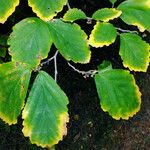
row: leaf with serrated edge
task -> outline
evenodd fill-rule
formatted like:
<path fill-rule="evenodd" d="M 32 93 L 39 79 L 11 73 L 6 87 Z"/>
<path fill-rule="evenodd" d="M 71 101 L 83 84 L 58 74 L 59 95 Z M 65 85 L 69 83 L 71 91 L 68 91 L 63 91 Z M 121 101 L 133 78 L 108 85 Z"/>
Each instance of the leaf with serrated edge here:
<path fill-rule="evenodd" d="M 63 18 L 65 21 L 69 21 L 72 22 L 76 20 L 82 19 L 86 19 L 87 18 L 85 14 L 82 10 L 75 8 L 71 9 L 69 9 L 65 14 Z"/>
<path fill-rule="evenodd" d="M 122 33 L 120 36 L 121 40 L 120 45 L 120 49 L 119 53 L 123 61 L 123 65 L 131 70 L 137 71 L 141 71 L 146 72 L 149 65 L 150 49 L 150 45 L 144 41 L 143 41 L 141 37 L 135 34 L 129 33 Z"/>
<path fill-rule="evenodd" d="M 40 0 L 28 0 L 29 6 L 32 7 L 33 11 L 37 14 L 38 17 L 45 21 L 47 21 L 51 20 L 54 16 L 56 16 L 58 12 L 62 11 L 63 7 L 64 7 L 65 4 L 66 6 L 67 0 L 54 0 L 56 1 L 50 0 L 44 0 L 46 1 Z"/>
<path fill-rule="evenodd" d="M 14 26 L 13 31 L 10 36 L 8 42 L 8 43 L 10 46 L 9 50 L 10 54 L 12 57 L 12 61 L 18 62 L 22 62 L 30 65 L 33 69 L 37 67 L 40 63 L 41 60 L 47 57 L 50 50 L 51 44 L 52 46 L 52 41 L 47 24 L 43 21 L 37 18 L 27 18 L 18 23 Z"/>
<path fill-rule="evenodd" d="M 134 25 L 138 27 L 141 32 L 145 32 L 143 31 L 148 30 L 150 33 L 150 0 L 142 0 L 144 1 L 138 0 L 127 0 L 123 2 L 118 6 L 118 9 L 122 11 L 121 19 L 125 22 L 130 25 Z"/>
<path fill-rule="evenodd" d="M 114 8 L 102 8 L 104 9 L 100 9 L 95 12 L 92 17 L 93 19 L 98 20 L 105 22 L 107 22 L 114 19 L 119 17 L 120 16 L 122 12 L 121 11 Z"/>
<path fill-rule="evenodd" d="M 97 22 L 93 29 L 89 39 L 89 44 L 94 47 L 99 47 L 108 46 L 113 43 L 114 43 L 117 36 L 117 31 L 113 25 L 109 23 L 105 23 Z"/>
<path fill-rule="evenodd" d="M 19 4 L 19 0 L 0 0 L 0 23 L 4 23 L 7 19 L 15 10 L 16 6 L 20 5 Z"/>
<path fill-rule="evenodd" d="M 99 73 L 95 75 L 95 81 L 97 89 L 98 95 L 99 95 L 101 108 L 106 112 L 107 111 L 114 119 L 118 120 L 122 118 L 123 119 L 127 120 L 134 115 L 140 110 L 141 102 L 141 94 L 138 87 L 135 82 L 133 75 L 131 75 L 129 71 L 127 71 L 119 69 L 105 69 L 107 70 L 102 71 L 104 70 L 99 71 Z"/>
<path fill-rule="evenodd" d="M 42 71 L 41 70 L 36 78 L 27 100 L 27 103 L 23 111 L 23 116 L 22 116 L 24 120 L 23 123 L 23 132 L 25 136 L 30 138 L 31 142 L 32 143 L 42 147 L 50 147 L 58 143 L 58 141 L 62 140 L 63 136 L 66 135 L 67 131 L 66 124 L 69 120 L 67 110 L 68 112 L 67 106 L 68 102 L 68 98 L 65 94 L 51 77 L 46 73 Z"/>
<path fill-rule="evenodd" d="M 49 25 L 50 32 L 54 43 L 56 47 L 65 59 L 70 60 L 71 60 L 76 63 L 87 63 L 90 61 L 91 55 L 90 49 L 88 44 L 87 41 L 87 36 L 85 32 L 81 29 L 79 25 L 75 23 L 71 24 L 70 23 L 66 23 L 58 19 L 48 23 Z"/>
<path fill-rule="evenodd" d="M 24 101 L 26 96 L 28 86 L 31 74 L 31 70 L 27 69 L 29 68 L 23 64 L 22 64 L 10 62 L 8 63 L 6 63 L 0 64 L 0 118 L 10 125 L 13 124 L 17 123 L 17 118 L 21 112 L 22 109 L 24 105 Z"/>

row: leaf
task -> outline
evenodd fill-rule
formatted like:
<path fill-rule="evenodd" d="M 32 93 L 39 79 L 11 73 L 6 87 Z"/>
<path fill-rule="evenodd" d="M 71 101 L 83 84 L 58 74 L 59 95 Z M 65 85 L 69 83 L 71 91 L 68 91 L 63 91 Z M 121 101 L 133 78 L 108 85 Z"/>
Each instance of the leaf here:
<path fill-rule="evenodd" d="M 114 43 L 117 36 L 117 31 L 113 25 L 109 23 L 105 23 L 97 22 L 90 36 L 89 40 L 89 44 L 94 47 L 98 47 L 109 46 L 110 44 Z"/>
<path fill-rule="evenodd" d="M 118 1 L 116 0 L 108 0 L 113 4 Z"/>
<path fill-rule="evenodd" d="M 65 21 L 69 21 L 72 22 L 76 20 L 82 19 L 86 19 L 87 18 L 85 14 L 82 10 L 75 8 L 71 9 L 69 9 L 66 13 L 63 18 Z"/>
<path fill-rule="evenodd" d="M 19 115 L 24 105 L 24 101 L 26 96 L 28 86 L 30 78 L 31 72 L 25 65 L 17 63 L 9 62 L 10 63 L 6 63 L 0 64 L 0 118 L 10 125 L 13 124 L 17 123 L 17 118 Z"/>
<path fill-rule="evenodd" d="M 138 0 L 128 0 L 122 3 L 118 6 L 118 9 L 122 11 L 121 19 L 126 23 L 130 25 L 134 25 L 138 27 L 141 32 L 145 32 L 143 31 L 148 30 L 150 33 L 150 22 L 149 24 L 150 20 L 150 0 L 142 0 L 144 1 Z"/>
<path fill-rule="evenodd" d="M 30 139 L 33 144 L 37 144 L 39 146 L 46 147 L 50 147 L 58 143 L 59 140 L 62 140 L 63 136 L 66 135 L 67 131 L 66 124 L 69 120 L 67 110 L 68 112 L 67 106 L 68 102 L 68 98 L 65 94 L 50 76 L 46 73 L 42 71 L 40 71 L 38 76 L 36 78 L 28 98 L 27 103 L 23 111 L 23 120 L 24 118 L 23 125 L 23 132 L 26 137 L 30 137 Z"/>
<path fill-rule="evenodd" d="M 33 11 L 37 14 L 38 17 L 45 21 L 49 21 L 50 20 L 55 16 L 56 16 L 58 12 L 60 12 L 63 8 L 64 4 L 65 6 L 67 2 L 67 0 L 44 0 L 46 1 L 40 0 L 28 0 L 29 6 L 32 7 Z"/>
<path fill-rule="evenodd" d="M 4 47 L 1 47 L 0 45 L 0 57 L 3 57 L 3 59 L 6 55 L 6 50 L 8 50 Z"/>
<path fill-rule="evenodd" d="M 52 44 L 52 40 L 50 36 L 49 30 L 46 23 L 41 20 L 37 18 L 27 18 L 15 25 L 8 41 L 8 43 L 10 46 L 9 50 L 12 57 L 12 60 L 16 62 L 22 62 L 28 64 L 33 68 L 37 67 L 42 59 L 46 58 Z"/>
<path fill-rule="evenodd" d="M 92 17 L 93 19 L 98 20 L 105 22 L 107 22 L 114 19 L 119 17 L 120 16 L 122 12 L 121 11 L 114 8 L 102 8 L 104 9 L 100 9 L 95 12 Z"/>
<path fill-rule="evenodd" d="M 81 30 L 80 26 L 74 23 L 73 24 L 67 23 L 62 22 L 62 21 L 58 19 L 51 22 L 49 22 L 49 27 L 51 35 L 53 39 L 53 41 L 56 47 L 63 56 L 65 59 L 74 61 L 76 63 L 88 63 L 90 60 L 91 54 L 87 41 L 87 36 L 84 31 Z"/>
<path fill-rule="evenodd" d="M 127 33 L 123 33 L 120 35 L 121 39 L 120 51 L 119 53 L 123 61 L 123 65 L 131 70 L 137 71 L 141 71 L 146 72 L 149 65 L 150 47 L 150 45 L 141 39 L 141 37 L 135 34 Z"/>
<path fill-rule="evenodd" d="M 19 0 L 0 0 L 0 23 L 4 23 L 7 19 L 15 10 L 16 6 L 20 5 L 19 4 Z"/>
<path fill-rule="evenodd" d="M 99 95 L 101 108 L 106 112 L 107 111 L 114 119 L 118 120 L 122 118 L 127 120 L 128 119 L 134 115 L 140 110 L 141 100 L 141 94 L 138 87 L 135 82 L 133 75 L 131 75 L 129 71 L 127 71 L 119 69 L 112 69 L 107 67 L 107 69 L 101 70 L 100 69 L 99 73 L 95 75 L 95 81 L 97 89 L 98 95 Z"/>

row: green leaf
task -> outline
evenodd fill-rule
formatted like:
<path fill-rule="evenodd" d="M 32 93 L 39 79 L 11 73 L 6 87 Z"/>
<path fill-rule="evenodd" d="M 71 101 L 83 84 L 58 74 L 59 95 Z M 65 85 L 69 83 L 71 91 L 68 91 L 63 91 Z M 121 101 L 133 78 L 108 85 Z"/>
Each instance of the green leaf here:
<path fill-rule="evenodd" d="M 28 0 L 29 6 L 31 6 L 33 10 L 37 15 L 40 18 L 45 21 L 47 21 L 51 20 L 54 16 L 56 16 L 58 12 L 62 11 L 64 5 L 66 5 L 67 1 L 67 0 L 43 0 L 45 1 L 41 0 Z"/>
<path fill-rule="evenodd" d="M 118 1 L 116 0 L 108 0 L 113 4 Z"/>
<path fill-rule="evenodd" d="M 118 120 L 122 118 L 127 120 L 128 119 L 134 115 L 140 110 L 141 100 L 141 94 L 138 87 L 135 82 L 133 75 L 131 75 L 129 71 L 127 71 L 119 69 L 114 69 L 109 68 L 102 70 L 100 70 L 98 74 L 95 75 L 95 79 L 98 95 L 99 95 L 101 108 L 106 112 L 107 111 L 114 119 Z"/>
<path fill-rule="evenodd" d="M 63 136 L 66 135 L 67 131 L 66 124 L 69 120 L 67 110 L 68 112 L 67 106 L 68 102 L 68 98 L 65 94 L 50 76 L 46 73 L 42 71 L 40 71 L 38 76 L 36 78 L 28 98 L 27 103 L 23 111 L 23 120 L 24 118 L 23 125 L 23 132 L 26 137 L 30 137 L 30 139 L 33 144 L 37 144 L 39 146 L 46 147 L 50 147 L 58 143 L 59 140 L 62 140 Z"/>
<path fill-rule="evenodd" d="M 33 68 L 37 67 L 42 59 L 46 58 L 52 44 L 52 40 L 50 36 L 49 30 L 46 23 L 41 20 L 37 18 L 27 18 L 15 25 L 8 41 L 8 43 L 10 46 L 9 50 L 11 55 L 12 55 L 12 60 L 16 62 L 22 62 L 28 64 Z"/>
<path fill-rule="evenodd" d="M 3 59 L 6 55 L 6 50 L 8 50 L 4 47 L 1 47 L 0 45 L 0 57 L 3 57 Z"/>
<path fill-rule="evenodd" d="M 13 124 L 17 123 L 17 118 L 19 115 L 24 105 L 24 101 L 26 96 L 28 86 L 30 78 L 31 72 L 25 65 L 11 62 L 9 63 L 0 64 L 0 118 L 10 125 Z"/>
<path fill-rule="evenodd" d="M 84 63 L 88 63 L 90 60 L 91 54 L 87 41 L 87 36 L 84 31 L 81 30 L 80 26 L 74 23 L 73 24 L 67 23 L 62 22 L 62 21 L 57 19 L 51 22 L 49 22 L 49 27 L 51 35 L 53 39 L 53 41 L 56 47 L 63 56 L 65 59 L 75 61 L 73 62 Z"/>
<path fill-rule="evenodd" d="M 94 47 L 102 47 L 106 45 L 107 46 L 108 46 L 113 43 L 114 43 L 117 36 L 117 31 L 113 25 L 109 23 L 105 23 L 97 22 L 90 36 L 89 40 L 89 44 Z"/>
<path fill-rule="evenodd" d="M 123 33 L 120 35 L 121 39 L 120 51 L 119 53 L 123 61 L 123 65 L 131 70 L 137 71 L 141 71 L 146 72 L 149 65 L 150 47 L 150 45 L 141 39 L 141 37 L 135 34 L 127 33 Z"/>
<path fill-rule="evenodd" d="M 150 0 L 142 0 L 144 1 L 138 0 L 128 0 L 122 3 L 118 6 L 118 9 L 122 11 L 121 19 L 125 22 L 130 25 L 134 25 L 138 27 L 141 32 L 145 32 L 143 31 L 148 30 L 150 33 Z"/>
<path fill-rule="evenodd" d="M 2 46 L 6 47 L 7 45 L 8 36 L 6 35 L 0 35 L 0 46 Z"/>
<path fill-rule="evenodd" d="M 7 19 L 15 10 L 16 6 L 20 5 L 19 4 L 19 0 L 0 0 L 0 23 L 4 23 Z"/>
<path fill-rule="evenodd" d="M 69 9 L 66 14 L 65 14 L 63 18 L 65 21 L 69 21 L 72 22 L 76 20 L 82 19 L 86 19 L 87 18 L 85 14 L 82 10 L 75 8 L 71 9 Z"/>
<path fill-rule="evenodd" d="M 107 22 L 114 19 L 119 17 L 120 16 L 122 12 L 121 11 L 114 8 L 102 8 L 104 9 L 100 9 L 95 12 L 92 17 L 93 19 L 98 20 L 105 22 Z"/>

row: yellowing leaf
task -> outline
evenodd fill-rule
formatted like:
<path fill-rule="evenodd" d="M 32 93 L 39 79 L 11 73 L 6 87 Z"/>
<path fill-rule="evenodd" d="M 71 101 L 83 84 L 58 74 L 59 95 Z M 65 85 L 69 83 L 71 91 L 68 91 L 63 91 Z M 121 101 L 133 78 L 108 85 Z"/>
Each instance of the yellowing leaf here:
<path fill-rule="evenodd" d="M 51 20 L 54 16 L 56 16 L 58 12 L 60 12 L 63 8 L 64 4 L 65 6 L 67 2 L 67 0 L 54 0 L 56 1 L 52 0 L 28 0 L 29 6 L 31 6 L 33 10 L 37 15 L 40 18 L 45 21 L 47 21 Z"/>
<path fill-rule="evenodd" d="M 25 65 L 11 62 L 9 63 L 0 64 L 0 118 L 10 125 L 13 124 L 17 123 L 17 118 L 19 115 L 24 105 L 24 101 L 26 96 L 28 86 L 30 78 L 31 72 Z"/>
<path fill-rule="evenodd" d="M 46 58 L 47 57 L 50 50 L 52 44 L 52 40 L 50 35 L 49 30 L 46 23 L 41 20 L 37 18 L 28 18 L 23 20 L 14 26 L 13 31 L 10 36 L 8 43 L 10 46 L 9 50 L 12 57 L 12 61 L 17 62 L 22 62 L 30 65 L 33 69 L 37 67 L 42 59 Z"/>
<path fill-rule="evenodd" d="M 118 120 L 122 118 L 127 120 L 128 119 L 134 115 L 140 110 L 141 102 L 141 94 L 138 87 L 135 82 L 133 75 L 131 75 L 129 71 L 127 71 L 119 69 L 111 69 L 111 67 L 108 67 L 105 69 L 100 70 L 98 74 L 95 75 L 95 79 L 97 90 L 100 100 L 100 104 L 103 111 L 107 111 L 114 119 Z"/>
<path fill-rule="evenodd" d="M 51 22 L 48 22 L 49 24 L 50 33 L 52 37 L 54 43 L 56 47 L 65 59 L 74 61 L 76 63 L 87 63 L 90 61 L 91 55 L 90 49 L 87 42 L 87 36 L 83 30 L 82 31 L 79 25 L 75 23 L 71 24 L 69 23 L 65 23 L 58 19 Z"/>
<path fill-rule="evenodd" d="M 66 14 L 65 14 L 63 18 L 65 21 L 69 21 L 72 22 L 76 20 L 82 19 L 86 19 L 87 18 L 85 14 L 82 10 L 75 8 L 71 9 L 69 9 Z"/>
<path fill-rule="evenodd" d="M 23 111 L 23 120 L 24 118 L 23 125 L 23 132 L 26 137 L 30 137 L 31 143 L 36 144 L 39 146 L 44 147 L 51 147 L 59 142 L 67 132 L 66 124 L 69 120 L 67 110 L 68 112 L 67 106 L 68 102 L 68 98 L 65 94 L 50 76 L 46 73 L 42 71 L 39 74 L 36 78 L 28 98 L 27 103 Z"/>
<path fill-rule="evenodd" d="M 137 71 L 141 71 L 146 72 L 149 65 L 150 49 L 150 45 L 141 39 L 141 37 L 135 34 L 127 33 L 123 33 L 120 35 L 121 39 L 120 51 L 119 53 L 123 61 L 123 65 L 131 70 Z"/>
<path fill-rule="evenodd" d="M 113 25 L 109 23 L 105 23 L 97 22 L 90 36 L 89 40 L 89 44 L 94 47 L 99 47 L 108 46 L 113 43 L 114 43 L 117 35 L 117 31 Z"/>
<path fill-rule="evenodd" d="M 98 20 L 105 22 L 107 22 L 114 19 L 119 17 L 120 16 L 122 12 L 121 11 L 114 8 L 102 8 L 104 9 L 100 9 L 95 12 L 92 17 L 93 19 Z"/>
<path fill-rule="evenodd" d="M 148 30 L 150 33 L 150 0 L 126 0 L 125 2 L 121 3 L 118 7 L 118 9 L 122 11 L 121 19 L 125 22 L 130 25 L 134 25 L 138 27 L 141 32 L 145 32 L 143 31 Z"/>
<path fill-rule="evenodd" d="M 7 19 L 15 10 L 16 6 L 20 5 L 19 4 L 19 0 L 0 0 L 0 23 L 4 23 Z"/>

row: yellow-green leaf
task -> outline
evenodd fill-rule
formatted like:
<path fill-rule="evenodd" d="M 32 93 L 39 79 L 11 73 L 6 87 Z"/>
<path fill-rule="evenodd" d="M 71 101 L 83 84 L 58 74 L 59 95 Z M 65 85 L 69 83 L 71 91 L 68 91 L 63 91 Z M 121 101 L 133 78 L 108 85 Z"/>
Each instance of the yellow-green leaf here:
<path fill-rule="evenodd" d="M 107 111 L 114 119 L 118 120 L 122 118 L 123 119 L 129 119 L 129 117 L 133 117 L 140 109 L 141 103 L 141 94 L 138 87 L 135 82 L 133 75 L 131 75 L 129 71 L 127 71 L 119 69 L 110 69 L 112 68 L 107 66 L 106 70 L 105 68 L 99 71 L 99 73 L 95 75 L 95 79 L 98 95 L 99 95 L 101 108 L 106 112 Z"/>
<path fill-rule="evenodd" d="M 129 33 L 122 33 L 120 36 L 121 40 L 120 51 L 119 53 L 123 61 L 123 65 L 131 70 L 137 71 L 141 71 L 146 72 L 149 65 L 150 47 L 150 45 L 141 39 L 141 37 L 135 34 Z"/>
<path fill-rule="evenodd" d="M 4 23 L 7 19 L 15 10 L 16 6 L 20 5 L 19 4 L 19 0 L 0 0 L 0 23 Z"/>
<path fill-rule="evenodd" d="M 47 21 L 51 20 L 54 16 L 56 16 L 58 12 L 60 12 L 63 8 L 64 4 L 65 6 L 67 2 L 67 0 L 54 0 L 56 1 L 52 0 L 28 0 L 29 6 L 31 6 L 33 10 L 37 15 L 40 18 L 45 21 Z"/>
<path fill-rule="evenodd" d="M 9 50 L 12 57 L 12 61 L 17 62 L 22 62 L 30 65 L 33 69 L 37 67 L 42 59 L 46 58 L 47 57 L 50 50 L 52 44 L 52 40 L 50 35 L 49 30 L 46 23 L 43 21 L 37 18 L 28 18 L 26 19 L 25 19 L 15 25 L 8 41 L 8 43 L 10 46 Z"/>
<path fill-rule="evenodd" d="M 71 24 L 70 23 L 66 23 L 58 19 L 55 20 L 47 23 L 49 23 L 49 25 L 50 33 L 52 37 L 54 43 L 56 47 L 65 59 L 74 61 L 76 63 L 87 63 L 90 61 L 91 55 L 90 49 L 87 42 L 87 36 L 85 32 L 81 29 L 79 25 L 75 23 Z"/>
<path fill-rule="evenodd" d="M 115 27 L 111 24 L 109 23 L 105 23 L 97 22 L 90 36 L 89 40 L 89 44 L 94 47 L 99 47 L 108 46 L 113 43 L 114 43 L 117 36 L 117 31 Z"/>
<path fill-rule="evenodd" d="M 69 21 L 72 22 L 76 20 L 82 19 L 86 19 L 87 18 L 85 14 L 82 10 L 75 8 L 71 9 L 69 9 L 65 14 L 63 18 L 65 21 Z"/>
<path fill-rule="evenodd" d="M 125 1 L 118 6 L 118 9 L 122 11 L 121 19 L 125 22 L 130 25 L 134 25 L 138 27 L 141 32 L 145 32 L 143 31 L 148 30 L 150 33 L 150 0 L 127 0 Z"/>
<path fill-rule="evenodd" d="M 102 8 L 104 9 L 100 9 L 95 12 L 92 17 L 93 19 L 98 20 L 105 22 L 107 22 L 114 19 L 119 17 L 120 16 L 122 12 L 121 11 L 114 8 Z"/>
<path fill-rule="evenodd" d="M 0 64 L 0 118 L 10 125 L 13 124 L 17 123 L 17 118 L 19 115 L 24 105 L 24 101 L 26 96 L 28 86 L 30 78 L 31 72 L 28 68 L 28 67 L 23 64 L 22 64 L 10 62 L 8 63 L 6 63 Z"/>
<path fill-rule="evenodd" d="M 67 131 L 66 124 L 69 120 L 68 115 L 68 108 L 67 110 L 68 99 L 66 95 L 65 94 L 51 77 L 46 73 L 42 71 L 41 70 L 36 78 L 28 98 L 25 107 L 23 111 L 23 120 L 24 118 L 23 125 L 23 132 L 26 137 L 30 137 L 31 143 L 36 144 L 39 146 L 44 147 L 50 147 L 58 143 L 58 141 L 62 140 L 63 136 L 66 135 Z"/>

